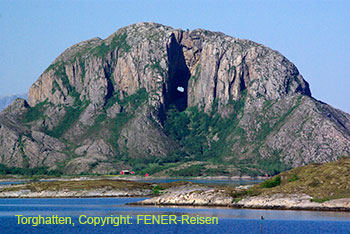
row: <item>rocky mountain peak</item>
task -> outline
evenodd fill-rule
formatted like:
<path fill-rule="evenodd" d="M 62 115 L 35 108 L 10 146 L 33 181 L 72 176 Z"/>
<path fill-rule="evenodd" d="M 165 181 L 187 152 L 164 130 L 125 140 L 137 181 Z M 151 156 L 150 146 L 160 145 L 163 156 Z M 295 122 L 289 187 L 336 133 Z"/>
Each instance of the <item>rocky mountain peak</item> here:
<path fill-rule="evenodd" d="M 97 38 L 79 43 L 71 47 L 61 54 L 31 88 L 29 94 L 29 104 L 33 106 L 47 99 L 54 104 L 67 104 L 73 102 L 69 97 L 72 88 L 80 94 L 80 99 L 90 100 L 97 105 L 103 105 L 111 90 L 118 90 L 129 95 L 141 88 L 146 88 L 147 92 L 155 92 L 154 99 L 159 99 L 160 104 L 166 105 L 166 101 L 172 102 L 178 86 L 185 87 L 186 106 L 204 105 L 206 111 L 210 110 L 214 99 L 218 99 L 219 110 L 231 100 L 239 99 L 243 90 L 247 90 L 248 96 L 254 99 L 261 97 L 267 100 L 271 100 L 296 93 L 311 95 L 307 82 L 302 77 L 295 66 L 279 53 L 259 44 L 250 41 L 233 38 L 220 33 L 211 32 L 200 29 L 189 31 L 185 31 L 153 23 L 138 23 L 120 29 L 105 40 Z M 164 91 L 162 86 L 157 86 L 157 82 L 167 84 Z M 67 76 L 62 78 L 62 73 Z M 101 77 L 97 82 L 96 77 Z"/>
<path fill-rule="evenodd" d="M 17 131 L 11 144 L 6 144 L 5 157 L 0 163 L 7 163 L 15 152 L 31 167 L 35 167 L 39 153 L 45 152 L 49 155 L 56 155 L 57 159 L 43 160 L 41 164 L 55 167 L 56 163 L 66 160 L 62 169 L 66 172 L 90 172 L 107 173 L 122 167 L 146 168 L 144 161 L 166 163 L 184 160 L 193 160 L 205 163 L 215 161 L 225 166 L 227 173 L 260 173 L 264 170 L 276 170 L 308 163 L 329 161 L 349 152 L 349 115 L 335 109 L 312 98 L 308 83 L 303 78 L 294 64 L 278 52 L 255 42 L 231 37 L 222 33 L 199 29 L 186 31 L 154 23 L 137 23 L 120 29 L 104 40 L 96 38 L 76 44 L 66 50 L 53 62 L 30 88 L 28 99 L 29 107 L 15 121 L 27 131 Z M 17 142 L 24 138 L 31 142 L 31 147 Z M 134 158 L 140 158 L 140 165 L 132 164 Z M 277 165 L 278 169 L 266 169 L 270 165 Z M 59 145 L 60 151 L 46 142 Z M 261 165 L 259 170 L 252 169 L 253 165 Z M 12 128 L 3 121 L 2 126 L 8 126 L 7 131 Z"/>

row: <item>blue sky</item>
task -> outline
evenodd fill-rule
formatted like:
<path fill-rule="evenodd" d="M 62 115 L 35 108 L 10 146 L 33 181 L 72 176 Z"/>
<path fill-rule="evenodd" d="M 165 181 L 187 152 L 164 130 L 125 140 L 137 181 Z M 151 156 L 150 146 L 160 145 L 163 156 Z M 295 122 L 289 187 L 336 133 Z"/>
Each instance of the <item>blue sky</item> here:
<path fill-rule="evenodd" d="M 95 37 L 105 38 L 121 27 L 141 21 L 150 21 L 164 24 L 177 28 L 189 29 L 202 28 L 221 32 L 235 37 L 249 39 L 266 45 L 271 48 L 279 51 L 295 64 L 303 76 L 310 84 L 311 90 L 314 97 L 350 113 L 350 1 L 262 1 L 218 1 L 204 0 L 198 1 L 184 0 L 116 1 L 50 0 L 34 1 L 0 0 L 0 95 L 27 92 L 30 86 L 60 53 L 68 47 L 83 40 Z"/>

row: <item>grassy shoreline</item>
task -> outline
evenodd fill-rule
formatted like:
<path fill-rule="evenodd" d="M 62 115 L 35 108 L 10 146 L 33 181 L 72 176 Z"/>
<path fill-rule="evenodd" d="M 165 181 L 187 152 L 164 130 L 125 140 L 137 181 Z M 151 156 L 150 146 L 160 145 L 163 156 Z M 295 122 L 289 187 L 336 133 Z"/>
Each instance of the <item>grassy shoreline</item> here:
<path fill-rule="evenodd" d="M 76 197 L 121 197 L 140 196 L 152 198 L 137 204 L 142 205 L 200 206 L 215 207 L 213 206 L 236 208 L 269 209 L 341 211 L 350 211 L 350 157 L 343 157 L 336 161 L 324 164 L 312 164 L 296 168 L 282 173 L 258 184 L 235 187 L 231 185 L 198 183 L 182 181 L 163 183 L 152 181 L 159 179 L 175 179 L 167 177 L 112 176 L 58 177 L 45 177 L 43 181 L 30 181 L 26 183 L 0 186 L 0 197 L 16 197 L 20 198 L 31 197 L 45 198 L 50 197 L 63 198 Z M 183 180 L 206 179 L 228 179 L 224 177 L 187 177 Z M 22 180 L 17 176 L 15 180 Z"/>

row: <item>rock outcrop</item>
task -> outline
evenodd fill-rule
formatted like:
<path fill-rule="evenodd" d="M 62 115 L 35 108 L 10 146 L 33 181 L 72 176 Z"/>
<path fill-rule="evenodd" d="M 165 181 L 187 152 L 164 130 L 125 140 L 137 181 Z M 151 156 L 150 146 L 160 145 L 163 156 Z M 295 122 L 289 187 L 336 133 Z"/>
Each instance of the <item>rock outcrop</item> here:
<path fill-rule="evenodd" d="M 138 158 L 161 159 L 180 151 L 189 158 L 193 157 L 184 147 L 179 139 L 174 139 L 164 128 L 168 110 L 174 107 L 180 112 L 195 108 L 208 115 L 225 120 L 231 120 L 225 130 L 216 131 L 210 124 L 203 133 L 207 147 L 204 151 L 220 159 L 223 164 L 238 163 L 249 169 L 250 165 L 269 160 L 295 167 L 312 162 L 327 162 L 350 153 L 350 115 L 312 98 L 309 86 L 294 65 L 278 52 L 252 41 L 234 38 L 220 33 L 201 30 L 185 31 L 153 23 L 138 23 L 120 29 L 105 40 L 96 38 L 76 44 L 62 53 L 44 72 L 29 90 L 28 103 L 18 100 L 0 114 L 0 164 L 19 167 L 32 167 L 45 166 L 56 169 L 60 166 L 66 173 L 111 173 L 130 166 L 131 161 Z"/>
<path fill-rule="evenodd" d="M 0 96 L 0 111 L 1 111 L 11 104 L 16 98 L 20 98 L 27 99 L 28 94 L 26 92 L 25 94 L 13 95 L 4 96 Z"/>
<path fill-rule="evenodd" d="M 246 198 L 236 203 L 236 205 L 246 208 L 271 209 L 283 209 L 306 210 L 315 210 L 350 211 L 350 198 L 335 199 L 321 203 L 315 202 L 312 201 L 312 197 L 308 195 L 304 194 L 288 194 L 290 195 L 282 194 L 275 194 L 268 196 L 262 196 L 252 197 Z"/>
<path fill-rule="evenodd" d="M 31 167 L 29 168 L 46 166 L 53 169 L 56 169 L 58 163 L 64 161 L 68 156 L 64 152 L 66 145 L 59 140 L 34 129 L 30 129 L 27 125 L 20 121 L 23 115 L 28 112 L 28 106 L 25 100 L 21 99 L 16 99 L 10 106 L 0 113 L 0 151 L 2 156 L 0 159 L 0 163 L 4 164 L 10 167 Z"/>
<path fill-rule="evenodd" d="M 205 206 L 230 206 L 234 203 L 234 199 L 222 189 L 217 189 L 210 187 L 205 186 L 196 184 L 190 184 L 188 185 L 183 185 L 168 189 L 165 194 L 156 197 L 150 198 L 140 202 L 139 204 L 146 205 L 182 205 Z"/>
<path fill-rule="evenodd" d="M 295 210 L 309 210 L 332 211 L 350 211 L 350 199 L 348 198 L 335 199 L 321 203 L 312 201 L 312 197 L 305 194 L 277 194 L 266 196 L 253 196 L 237 201 L 223 190 L 224 191 L 206 188 L 197 189 L 199 188 L 188 191 L 175 191 L 156 197 L 150 198 L 137 203 L 141 205 L 177 206 L 222 206 L 238 208 L 257 209 L 272 209 Z"/>

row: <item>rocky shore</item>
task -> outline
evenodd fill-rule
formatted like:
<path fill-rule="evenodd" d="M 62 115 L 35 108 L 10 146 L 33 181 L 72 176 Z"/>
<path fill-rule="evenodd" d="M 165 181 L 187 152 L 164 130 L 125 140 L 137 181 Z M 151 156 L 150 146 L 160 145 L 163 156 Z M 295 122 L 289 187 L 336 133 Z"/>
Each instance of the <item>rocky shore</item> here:
<path fill-rule="evenodd" d="M 350 212 L 350 198 L 335 199 L 323 202 L 313 202 L 311 196 L 304 194 L 273 194 L 275 195 L 249 197 L 241 200 L 233 205 L 235 207 L 247 208 L 264 209 L 275 209 L 298 210 L 307 210 L 330 211 L 345 211 Z"/>
<path fill-rule="evenodd" d="M 138 202 L 138 204 L 143 205 L 174 206 L 222 206 L 236 208 L 265 209 L 299 210 L 337 211 L 346 211 L 350 212 L 350 198 L 335 199 L 323 202 L 314 202 L 311 196 L 304 194 L 279 194 L 256 196 L 251 196 L 241 199 L 234 198 L 224 190 L 203 187 L 199 188 L 194 187 L 190 188 L 179 187 L 176 190 L 170 191 L 160 196 L 151 198 L 143 201 Z"/>
<path fill-rule="evenodd" d="M 260 209 L 273 209 L 296 210 L 340 211 L 345 211 L 350 212 L 350 198 L 335 199 L 323 202 L 313 202 L 311 196 L 304 194 L 279 194 L 255 196 L 248 196 L 242 199 L 236 198 L 225 188 L 207 186 L 198 184 L 188 183 L 181 185 L 168 186 L 167 188 L 159 191 L 160 194 L 155 194 L 154 189 L 157 185 L 146 184 L 146 187 L 126 188 L 113 188 L 109 186 L 101 188 L 78 188 L 70 189 L 66 188 L 58 189 L 49 188 L 46 190 L 37 189 L 37 191 L 25 187 L 25 185 L 12 185 L 0 187 L 0 198 L 58 198 L 101 197 L 119 197 L 142 196 L 152 196 L 152 197 L 132 205 L 146 205 L 169 206 L 203 206 Z M 45 182 L 49 184 L 54 182 Z"/>
<path fill-rule="evenodd" d="M 34 192 L 30 190 L 23 189 L 23 190 L 0 192 L 0 198 L 79 198 L 86 197 L 84 198 L 91 197 L 121 197 L 144 196 L 150 196 L 153 191 L 145 189 L 141 190 L 137 189 L 133 190 L 117 190 L 111 189 L 113 190 L 103 189 L 86 190 L 72 191 L 67 190 L 53 191 L 46 191 Z"/>

